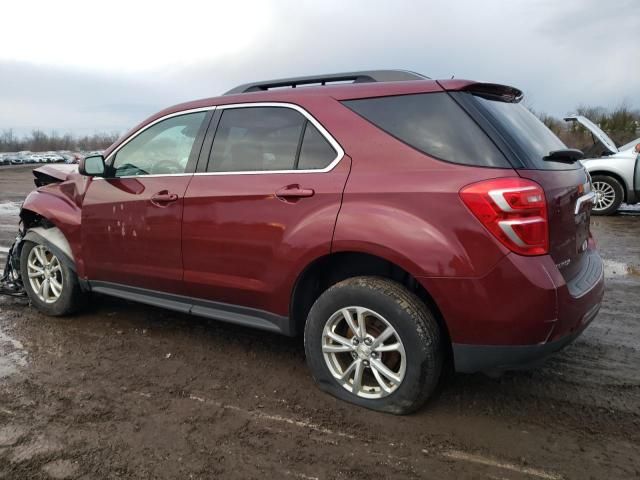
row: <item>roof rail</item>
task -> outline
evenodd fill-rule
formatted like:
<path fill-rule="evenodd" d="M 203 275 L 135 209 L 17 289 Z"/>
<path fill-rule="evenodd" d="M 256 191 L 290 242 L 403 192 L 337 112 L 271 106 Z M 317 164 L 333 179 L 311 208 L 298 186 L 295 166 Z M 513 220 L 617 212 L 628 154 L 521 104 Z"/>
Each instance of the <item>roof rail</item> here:
<path fill-rule="evenodd" d="M 260 91 L 265 91 L 273 88 L 286 87 L 296 88 L 298 86 L 314 84 L 326 85 L 327 83 L 352 81 L 354 83 L 368 83 L 419 80 L 424 80 L 430 78 L 414 72 L 402 70 L 373 70 L 371 71 L 360 71 L 298 77 L 278 79 L 259 82 L 254 82 L 240 85 L 226 92 L 225 95 L 236 94 Z"/>

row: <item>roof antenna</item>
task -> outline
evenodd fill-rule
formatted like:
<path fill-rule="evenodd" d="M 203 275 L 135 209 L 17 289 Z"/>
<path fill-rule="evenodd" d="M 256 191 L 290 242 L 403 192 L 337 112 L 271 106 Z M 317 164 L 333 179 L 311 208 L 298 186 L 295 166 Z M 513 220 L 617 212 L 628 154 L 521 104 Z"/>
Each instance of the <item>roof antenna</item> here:
<path fill-rule="evenodd" d="M 452 74 L 451 79 L 454 79 L 455 75 L 453 75 Z"/>

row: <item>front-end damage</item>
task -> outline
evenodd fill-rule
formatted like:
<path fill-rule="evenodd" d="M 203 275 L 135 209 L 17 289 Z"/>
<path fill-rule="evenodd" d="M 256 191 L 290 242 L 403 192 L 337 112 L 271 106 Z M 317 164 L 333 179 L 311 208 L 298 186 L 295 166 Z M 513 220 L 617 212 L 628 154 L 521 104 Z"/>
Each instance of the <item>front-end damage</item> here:
<path fill-rule="evenodd" d="M 19 232 L 14 242 L 10 248 L 6 259 L 2 275 L 0 278 L 0 294 L 19 297 L 25 297 L 25 293 L 20 272 L 20 256 L 24 235 L 21 221 Z"/>
<path fill-rule="evenodd" d="M 33 171 L 35 184 L 37 188 L 28 195 L 21 208 L 18 233 L 12 246 L 10 247 L 0 280 L 0 294 L 14 296 L 25 296 L 21 274 L 21 254 L 25 240 L 44 245 L 72 269 L 76 270 L 75 252 L 68 240 L 76 241 L 76 249 L 79 242 L 80 211 L 82 199 L 87 185 L 86 178 L 77 173 L 77 165 L 52 165 L 38 168 Z"/>

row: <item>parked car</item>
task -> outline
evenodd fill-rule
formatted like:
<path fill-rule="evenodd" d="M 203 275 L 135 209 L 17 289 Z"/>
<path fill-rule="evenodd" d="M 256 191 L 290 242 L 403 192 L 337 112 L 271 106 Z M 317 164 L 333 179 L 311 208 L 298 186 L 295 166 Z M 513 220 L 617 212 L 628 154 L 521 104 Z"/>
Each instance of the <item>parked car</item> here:
<path fill-rule="evenodd" d="M 640 158 L 635 150 L 635 146 L 640 143 L 640 139 L 636 140 L 618 148 L 612 139 L 601 129 L 586 117 L 577 115 L 572 115 L 565 118 L 566 121 L 579 123 L 592 133 L 594 140 L 594 146 L 586 153 L 588 158 L 581 161 L 592 177 L 593 186 L 597 196 L 593 211 L 593 215 L 607 215 L 615 213 L 623 202 L 633 204 L 640 202 Z"/>
<path fill-rule="evenodd" d="M 8 157 L 6 156 L 1 156 L 0 154 L 0 165 L 7 165 L 11 163 Z"/>
<path fill-rule="evenodd" d="M 64 163 L 71 164 L 76 163 L 76 158 L 73 154 L 64 152 L 66 153 L 61 153 L 60 156 L 63 159 Z"/>
<path fill-rule="evenodd" d="M 416 410 L 432 394 L 446 364 L 461 372 L 496 372 L 532 365 L 574 340 L 596 316 L 603 296 L 603 267 L 588 228 L 594 194 L 577 150 L 570 150 L 521 104 L 522 93 L 513 87 L 462 80 L 434 80 L 406 71 L 374 71 L 288 79 L 246 84 L 222 96 L 173 106 L 148 118 L 99 156 L 86 157 L 77 165 L 47 165 L 34 170 L 39 187 L 26 198 L 21 213 L 23 230 L 10 255 L 10 271 L 21 277 L 32 304 L 47 315 L 64 315 L 79 310 L 91 291 L 287 335 L 303 335 L 308 367 L 320 388 L 339 398 L 371 409 L 402 414 Z"/>
<path fill-rule="evenodd" d="M 15 155 L 13 156 L 7 157 L 11 164 L 16 165 L 22 164 L 23 163 L 23 159 L 20 157 Z"/>

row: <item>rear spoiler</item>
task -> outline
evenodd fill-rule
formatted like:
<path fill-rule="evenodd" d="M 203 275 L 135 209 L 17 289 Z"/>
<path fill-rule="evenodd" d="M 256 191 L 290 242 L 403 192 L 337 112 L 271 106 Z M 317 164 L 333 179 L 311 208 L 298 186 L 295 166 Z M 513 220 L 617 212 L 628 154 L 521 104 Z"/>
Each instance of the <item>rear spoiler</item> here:
<path fill-rule="evenodd" d="M 455 79 L 448 80 L 438 80 L 438 84 L 444 89 L 450 91 L 466 91 L 481 96 L 510 103 L 517 103 L 521 101 L 524 95 L 522 91 L 514 87 L 499 84 L 474 82 Z"/>

